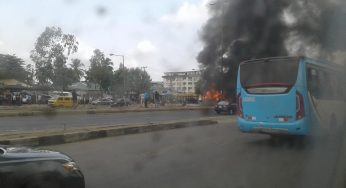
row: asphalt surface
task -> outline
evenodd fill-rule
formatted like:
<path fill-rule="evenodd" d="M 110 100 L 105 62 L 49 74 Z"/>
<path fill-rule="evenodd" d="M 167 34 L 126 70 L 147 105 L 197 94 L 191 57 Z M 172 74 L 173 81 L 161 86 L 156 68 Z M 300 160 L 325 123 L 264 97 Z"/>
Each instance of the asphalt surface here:
<path fill-rule="evenodd" d="M 90 188 L 101 187 L 110 188 L 114 187 L 131 188 L 219 188 L 231 187 L 240 188 L 249 188 L 304 187 L 322 188 L 333 187 L 336 168 L 340 167 L 338 156 L 340 156 L 340 140 L 334 139 L 316 138 L 308 141 L 302 142 L 290 138 L 272 139 L 266 135 L 240 133 L 233 122 L 215 125 L 189 128 L 107 138 L 54 146 L 47 148 L 64 152 L 76 160 L 84 173 L 86 180 L 86 187 Z"/>
<path fill-rule="evenodd" d="M 177 120 L 181 121 L 203 117 L 208 117 L 215 116 L 215 113 L 211 110 L 196 110 L 188 111 L 182 110 L 184 111 L 172 111 L 136 112 L 116 113 L 94 114 L 53 115 L 41 116 L 33 116 L 11 117 L 0 117 L 0 130 L 3 134 L 5 132 L 22 131 L 39 130 L 50 129 L 56 129 L 73 128 L 89 126 L 98 126 L 109 125 L 126 124 L 149 123 L 157 123 Z"/>

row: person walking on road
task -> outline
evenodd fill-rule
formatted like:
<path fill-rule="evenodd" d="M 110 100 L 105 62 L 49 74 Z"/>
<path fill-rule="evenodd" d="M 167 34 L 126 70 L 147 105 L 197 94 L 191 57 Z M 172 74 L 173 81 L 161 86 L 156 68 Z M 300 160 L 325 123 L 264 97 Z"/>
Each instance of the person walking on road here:
<path fill-rule="evenodd" d="M 77 106 L 77 94 L 75 90 L 72 91 L 72 95 L 73 105 L 75 109 Z"/>
<path fill-rule="evenodd" d="M 144 100 L 145 108 L 148 108 L 148 105 L 149 95 L 148 91 L 145 91 L 144 96 Z"/>
<path fill-rule="evenodd" d="M 16 103 L 16 96 L 14 92 L 12 95 L 12 105 L 15 105 Z"/>
<path fill-rule="evenodd" d="M 159 100 L 160 95 L 159 95 L 158 91 L 155 91 L 154 97 L 155 107 L 159 107 L 160 102 L 160 98 Z"/>

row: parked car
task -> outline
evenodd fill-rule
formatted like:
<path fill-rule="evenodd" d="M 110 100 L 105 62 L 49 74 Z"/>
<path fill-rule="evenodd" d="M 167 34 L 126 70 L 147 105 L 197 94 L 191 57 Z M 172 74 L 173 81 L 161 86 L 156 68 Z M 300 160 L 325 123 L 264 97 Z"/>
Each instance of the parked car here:
<path fill-rule="evenodd" d="M 7 188 L 84 188 L 85 186 L 84 177 L 76 162 L 66 155 L 58 152 L 45 150 L 39 150 L 23 147 L 15 147 L 0 145 L 0 187 Z"/>
<path fill-rule="evenodd" d="M 39 95 L 37 103 L 40 104 L 48 104 L 48 101 L 53 98 L 51 97 L 53 96 L 47 95 Z"/>
<path fill-rule="evenodd" d="M 92 105 L 110 105 L 114 103 L 114 101 L 112 99 L 108 98 L 104 98 L 102 99 L 98 99 L 91 102 Z"/>
<path fill-rule="evenodd" d="M 222 100 L 224 101 L 219 101 L 216 105 L 214 109 L 217 114 L 226 113 L 230 114 L 231 115 L 236 113 L 236 103 L 229 103 L 228 101 Z"/>
<path fill-rule="evenodd" d="M 22 103 L 25 104 L 30 104 L 32 101 L 32 96 L 28 94 L 23 94 L 22 97 Z"/>
<path fill-rule="evenodd" d="M 121 107 L 130 105 L 130 99 L 124 98 L 119 98 L 121 99 L 117 99 L 116 102 L 111 105 L 111 107 Z"/>

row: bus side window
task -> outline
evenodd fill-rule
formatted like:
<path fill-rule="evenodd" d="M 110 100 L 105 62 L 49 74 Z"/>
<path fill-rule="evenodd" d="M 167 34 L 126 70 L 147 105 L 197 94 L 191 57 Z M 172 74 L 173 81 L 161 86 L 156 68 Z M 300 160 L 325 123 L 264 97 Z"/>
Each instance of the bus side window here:
<path fill-rule="evenodd" d="M 321 83 L 321 84 L 319 88 L 321 96 L 321 98 L 326 99 L 333 99 L 335 98 L 334 89 L 332 86 L 332 84 L 331 77 L 329 73 L 325 71 L 319 71 L 319 76 Z"/>
<path fill-rule="evenodd" d="M 344 83 L 342 78 L 341 76 L 337 76 L 336 84 L 338 99 L 343 100 L 345 99 L 345 90 L 343 86 L 342 88 L 343 83 Z"/>
<path fill-rule="evenodd" d="M 319 88 L 320 83 L 317 70 L 312 68 L 309 68 L 308 71 L 308 89 L 314 97 L 319 98 L 319 93 L 320 95 Z"/>
<path fill-rule="evenodd" d="M 334 75 L 332 75 L 332 86 L 334 89 L 334 93 L 335 97 L 333 98 L 340 100 L 344 99 L 343 98 L 343 91 L 342 87 L 339 87 L 337 86 L 341 86 L 341 82 L 342 84 L 340 76 Z"/>

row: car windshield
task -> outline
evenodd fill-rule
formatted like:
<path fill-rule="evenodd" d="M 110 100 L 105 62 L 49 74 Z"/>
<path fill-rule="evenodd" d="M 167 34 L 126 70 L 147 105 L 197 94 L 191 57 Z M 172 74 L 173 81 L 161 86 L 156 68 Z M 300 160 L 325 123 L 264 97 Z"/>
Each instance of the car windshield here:
<path fill-rule="evenodd" d="M 346 0 L 130 0 L 126 1 L 112 0 L 0 0 L 0 188 L 72 187 L 77 188 L 111 187 L 214 188 L 327 187 L 346 187 Z"/>

